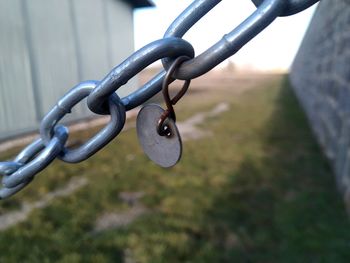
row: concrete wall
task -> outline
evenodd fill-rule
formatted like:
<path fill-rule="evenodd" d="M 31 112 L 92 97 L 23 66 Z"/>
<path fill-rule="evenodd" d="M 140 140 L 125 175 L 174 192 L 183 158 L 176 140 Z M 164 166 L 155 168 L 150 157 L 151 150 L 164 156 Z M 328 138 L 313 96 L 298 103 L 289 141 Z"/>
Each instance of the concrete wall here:
<path fill-rule="evenodd" d="M 315 133 L 327 156 L 333 165 L 336 174 L 337 182 L 339 188 L 343 194 L 350 213 L 350 0 L 321 0 L 318 8 L 302 44 L 298 54 L 292 67 L 290 78 L 297 95 L 305 110 Z"/>
<path fill-rule="evenodd" d="M 132 6 L 125 1 L 119 0 L 0 0 L 0 140 L 11 136 L 38 129 L 39 122 L 61 96 L 80 81 L 90 79 L 102 79 L 114 66 L 118 64 L 134 51 Z M 65 121 L 70 121 L 92 116 L 85 105 L 79 104 Z M 136 87 L 135 82 L 131 82 L 119 91 L 121 97 Z"/>

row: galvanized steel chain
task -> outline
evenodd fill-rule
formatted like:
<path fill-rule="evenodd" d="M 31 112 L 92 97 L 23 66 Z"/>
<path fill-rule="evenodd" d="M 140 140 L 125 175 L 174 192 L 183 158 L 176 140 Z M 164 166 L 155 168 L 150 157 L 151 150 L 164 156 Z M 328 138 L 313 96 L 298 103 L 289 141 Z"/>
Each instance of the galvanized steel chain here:
<path fill-rule="evenodd" d="M 206 73 L 223 61 L 233 55 L 274 21 L 277 17 L 292 15 L 304 10 L 320 0 L 252 0 L 258 9 L 232 31 L 227 34 L 218 42 L 201 54 L 195 57 L 194 49 L 191 44 L 181 38 L 196 23 L 222 0 L 195 0 L 191 5 L 187 7 L 169 27 L 165 34 L 163 39 L 157 40 L 147 45 L 134 53 L 119 65 L 112 69 L 108 75 L 100 81 L 86 81 L 79 84 L 70 90 L 43 119 L 40 126 L 40 137 L 28 146 L 12 161 L 0 162 L 0 171 L 3 186 L 0 190 L 0 199 L 4 199 L 18 192 L 30 183 L 37 174 L 45 168 L 54 160 L 58 158 L 65 162 L 74 163 L 84 161 L 101 149 L 120 133 L 124 125 L 126 111 L 139 106 L 161 91 L 162 83 L 167 71 L 172 67 L 172 75 L 167 78 L 169 83 L 177 79 L 189 81 Z M 64 116 L 70 113 L 72 108 L 87 97 L 87 105 L 91 111 L 98 114 L 111 116 L 110 122 L 100 132 L 77 149 L 70 150 L 65 147 L 69 134 L 68 129 L 58 123 Z M 115 92 L 145 68 L 158 60 L 162 60 L 164 70 L 137 90 L 124 98 L 119 98 Z M 171 66 L 180 57 L 187 57 L 175 68 Z"/>

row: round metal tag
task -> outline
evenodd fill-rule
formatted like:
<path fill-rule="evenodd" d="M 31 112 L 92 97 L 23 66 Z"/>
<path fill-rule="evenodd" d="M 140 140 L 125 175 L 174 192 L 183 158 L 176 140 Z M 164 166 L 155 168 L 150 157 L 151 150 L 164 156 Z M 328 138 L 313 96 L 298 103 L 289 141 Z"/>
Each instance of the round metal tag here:
<path fill-rule="evenodd" d="M 180 135 L 174 121 L 170 119 L 167 120 L 167 125 L 171 132 L 171 136 L 160 136 L 157 131 L 158 122 L 160 118 L 164 111 L 159 105 L 151 104 L 143 107 L 140 111 L 137 117 L 136 127 L 139 141 L 144 151 L 149 158 L 157 164 L 165 168 L 173 166 L 180 160 L 182 152 L 182 143 Z"/>

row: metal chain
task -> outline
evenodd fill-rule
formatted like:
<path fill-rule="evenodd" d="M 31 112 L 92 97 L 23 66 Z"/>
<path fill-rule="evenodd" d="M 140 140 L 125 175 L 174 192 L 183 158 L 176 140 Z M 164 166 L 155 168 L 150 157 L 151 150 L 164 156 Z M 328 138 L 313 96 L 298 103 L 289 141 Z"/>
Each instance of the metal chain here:
<path fill-rule="evenodd" d="M 101 149 L 120 133 L 125 123 L 125 112 L 142 104 L 161 91 L 164 77 L 174 61 L 180 57 L 187 57 L 172 75 L 168 84 L 176 79 L 189 81 L 206 73 L 226 59 L 233 55 L 274 21 L 277 17 L 292 15 L 304 10 L 320 0 L 250 0 L 257 6 L 257 10 L 232 31 L 225 35 L 221 40 L 201 54 L 195 57 L 195 53 L 191 44 L 181 38 L 196 23 L 222 0 L 195 0 L 191 5 L 187 7 L 169 27 L 165 34 L 163 39 L 157 40 L 147 45 L 134 53 L 119 65 L 112 69 L 108 75 L 100 81 L 84 81 L 73 88 L 61 98 L 55 106 L 43 119 L 40 126 L 40 137 L 28 146 L 12 161 L 0 162 L 0 174 L 3 186 L 0 190 L 0 199 L 10 197 L 28 185 L 38 173 L 48 166 L 54 159 L 58 158 L 65 162 L 72 163 L 83 162 Z M 110 122 L 97 134 L 77 149 L 70 150 L 65 147 L 69 134 L 66 127 L 57 124 L 64 116 L 70 113 L 72 108 L 86 98 L 89 109 L 94 113 L 111 116 Z M 123 98 L 119 98 L 115 92 L 141 71 L 158 60 L 162 60 L 164 70 L 136 91 Z"/>

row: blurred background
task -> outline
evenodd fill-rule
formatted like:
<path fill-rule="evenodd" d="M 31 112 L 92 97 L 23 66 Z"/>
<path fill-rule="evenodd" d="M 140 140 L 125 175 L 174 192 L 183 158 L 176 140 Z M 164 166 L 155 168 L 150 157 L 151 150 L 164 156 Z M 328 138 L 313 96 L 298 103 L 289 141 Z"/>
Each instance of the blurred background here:
<path fill-rule="evenodd" d="M 323 0 L 318 4 L 294 16 L 281 17 L 233 56 L 208 73 L 192 81 L 189 93 L 176 105 L 177 121 L 184 145 L 182 160 L 172 169 L 160 168 L 149 160 L 140 147 L 135 129 L 136 116 L 140 108 L 129 111 L 123 132 L 105 148 L 85 162 L 73 165 L 57 160 L 47 169 L 40 173 L 30 185 L 13 197 L 0 201 L 0 262 L 306 262 L 350 262 L 350 103 L 349 29 L 350 5 L 344 0 Z M 41 119 L 71 87 L 84 80 L 95 79 L 99 80 L 136 50 L 153 41 L 162 38 L 168 26 L 193 0 L 147 0 L 0 0 L 0 160 L 10 160 L 26 145 L 36 138 Z M 250 0 L 223 1 L 183 37 L 194 46 L 197 56 L 238 25 L 257 9 Z M 84 100 L 62 121 L 70 128 L 69 147 L 77 147 L 104 127 L 110 119 L 90 113 Z M 136 90 L 162 69 L 161 63 L 157 61 L 116 92 L 122 97 Z M 181 81 L 175 81 L 170 91 L 175 94 L 181 87 Z M 149 103 L 165 104 L 158 94 Z"/>

